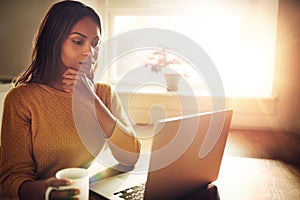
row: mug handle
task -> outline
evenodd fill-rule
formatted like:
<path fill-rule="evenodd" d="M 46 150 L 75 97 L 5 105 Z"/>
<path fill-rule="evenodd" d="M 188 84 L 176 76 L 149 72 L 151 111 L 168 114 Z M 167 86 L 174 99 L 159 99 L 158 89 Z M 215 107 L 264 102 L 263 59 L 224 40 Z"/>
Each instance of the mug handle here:
<path fill-rule="evenodd" d="M 57 189 L 58 188 L 49 186 L 46 190 L 45 195 L 45 200 L 49 200 L 50 194 L 52 191 Z"/>

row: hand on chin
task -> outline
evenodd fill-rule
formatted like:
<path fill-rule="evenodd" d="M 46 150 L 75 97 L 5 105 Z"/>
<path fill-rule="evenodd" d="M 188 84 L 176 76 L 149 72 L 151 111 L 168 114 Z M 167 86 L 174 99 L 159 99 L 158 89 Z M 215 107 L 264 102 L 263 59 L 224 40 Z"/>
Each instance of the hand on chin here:
<path fill-rule="evenodd" d="M 84 62 L 86 63 L 81 63 L 79 68 L 78 70 L 83 73 L 86 74 L 86 75 L 89 79 L 93 81 L 95 69 L 95 67 L 94 63 L 88 62 Z"/>

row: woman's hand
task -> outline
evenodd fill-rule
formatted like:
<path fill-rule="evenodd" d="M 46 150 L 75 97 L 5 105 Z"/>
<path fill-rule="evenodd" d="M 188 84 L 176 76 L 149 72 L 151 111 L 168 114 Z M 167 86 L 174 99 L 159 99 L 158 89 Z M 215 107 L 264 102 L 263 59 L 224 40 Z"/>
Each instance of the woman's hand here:
<path fill-rule="evenodd" d="M 63 75 L 63 82 L 65 91 L 73 93 L 73 102 L 77 103 L 81 103 L 86 106 L 91 113 L 96 113 L 95 117 L 97 119 L 102 131 L 106 138 L 109 138 L 116 124 L 116 119 L 100 99 L 95 92 L 95 86 L 93 81 L 91 78 L 93 73 L 86 73 L 80 70 L 72 68 L 68 68 Z M 75 113 L 79 112 L 79 113 L 84 111 L 80 111 L 81 107 L 76 106 L 72 109 L 75 109 Z"/>
<path fill-rule="evenodd" d="M 95 101 L 98 97 L 95 92 L 95 86 L 93 80 L 85 73 L 76 69 L 70 68 L 68 69 L 67 69 L 63 75 L 63 88 L 64 88 L 66 92 L 72 92 L 73 94 L 73 101 L 76 102 L 80 102 L 87 106 L 91 109 L 94 109 Z"/>
<path fill-rule="evenodd" d="M 65 92 L 73 92 L 74 87 L 76 83 L 77 88 L 81 90 L 84 90 L 88 89 L 90 93 L 94 93 L 93 72 L 87 73 L 74 68 L 68 68 L 64 73 L 63 75 L 62 86 Z"/>
<path fill-rule="evenodd" d="M 20 200 L 24 199 L 25 200 L 29 199 L 34 200 L 44 200 L 45 198 L 45 194 L 48 187 L 53 187 L 66 186 L 71 185 L 71 181 L 66 179 L 57 179 L 53 177 L 45 180 L 35 181 L 26 181 L 22 183 L 19 189 L 19 194 Z M 80 194 L 78 193 L 80 193 L 79 189 L 73 188 L 75 189 L 57 190 L 52 190 L 50 194 L 50 200 L 71 199 L 78 199 L 73 196 Z"/>
<path fill-rule="evenodd" d="M 81 190 L 73 188 L 75 189 L 57 190 L 52 190 L 49 195 L 49 200 L 64 199 L 78 199 L 73 197 L 79 194 Z M 50 178 L 46 180 L 46 185 L 48 185 L 46 189 L 49 187 L 53 187 L 56 188 L 60 186 L 68 186 L 72 184 L 70 180 L 66 179 L 62 179 Z"/>
<path fill-rule="evenodd" d="M 63 88 L 65 92 L 72 92 L 73 90 L 73 88 L 77 79 L 78 79 L 78 73 L 79 73 L 78 69 L 73 68 L 69 68 L 64 72 L 63 77 L 62 84 L 62 88 Z"/>

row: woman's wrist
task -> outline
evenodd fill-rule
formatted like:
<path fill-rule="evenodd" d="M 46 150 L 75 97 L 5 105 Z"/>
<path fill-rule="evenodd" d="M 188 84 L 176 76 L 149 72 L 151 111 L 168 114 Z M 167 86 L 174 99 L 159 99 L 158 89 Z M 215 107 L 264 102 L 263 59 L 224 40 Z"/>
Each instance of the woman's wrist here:
<path fill-rule="evenodd" d="M 40 200 L 44 199 L 44 191 L 46 187 L 45 183 L 42 182 L 44 181 L 35 181 L 27 180 L 22 183 L 19 188 L 19 198 L 20 200 L 24 199 L 25 200 L 29 199 L 34 200 Z"/>

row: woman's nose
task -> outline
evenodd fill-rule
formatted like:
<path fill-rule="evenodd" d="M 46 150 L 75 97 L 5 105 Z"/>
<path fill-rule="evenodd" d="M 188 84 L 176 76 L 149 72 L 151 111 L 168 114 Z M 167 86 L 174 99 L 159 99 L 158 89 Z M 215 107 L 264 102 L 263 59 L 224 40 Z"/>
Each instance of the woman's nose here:
<path fill-rule="evenodd" d="M 87 56 L 93 56 L 94 54 L 94 49 L 92 45 L 88 43 L 87 43 L 84 49 L 84 50 L 83 54 Z"/>

